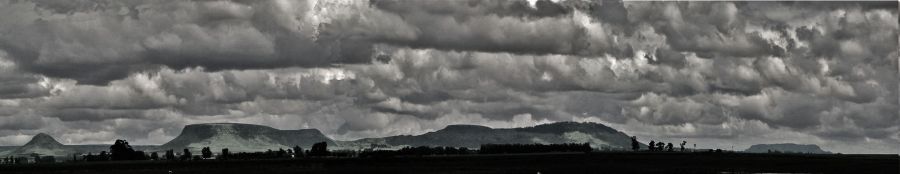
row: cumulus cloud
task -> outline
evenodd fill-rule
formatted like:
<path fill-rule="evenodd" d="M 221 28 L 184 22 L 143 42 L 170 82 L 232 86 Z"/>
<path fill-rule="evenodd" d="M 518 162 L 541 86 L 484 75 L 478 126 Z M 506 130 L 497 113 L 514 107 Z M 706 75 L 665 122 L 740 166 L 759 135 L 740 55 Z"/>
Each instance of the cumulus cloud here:
<path fill-rule="evenodd" d="M 137 144 L 161 144 L 177 135 L 183 125 L 196 123 L 235 122 L 269 125 L 281 129 L 315 128 L 341 140 L 405 134 L 420 134 L 454 124 L 477 124 L 495 127 L 518 127 L 558 121 L 583 121 L 600 122 L 647 139 L 674 140 L 685 139 L 707 142 L 699 147 L 719 148 L 786 141 L 819 144 L 839 152 L 892 152 L 888 144 L 900 142 L 898 104 L 897 3 L 871 2 L 786 3 L 782 2 L 651 2 L 511 0 L 493 1 L 417 1 L 395 0 L 355 1 L 48 1 L 0 1 L 0 145 L 20 145 L 24 136 L 46 132 L 69 144 L 107 143 L 117 138 L 126 138 Z"/>
<path fill-rule="evenodd" d="M 30 98 L 49 95 L 51 88 L 45 84 L 47 79 L 35 74 L 21 71 L 16 65 L 16 63 L 8 59 L 6 52 L 0 51 L 0 98 Z"/>
<path fill-rule="evenodd" d="M 352 36 L 331 36 L 319 31 L 321 21 L 331 16 L 321 17 L 314 14 L 316 8 L 323 9 L 332 4 L 328 2 L 304 1 L 269 1 L 247 2 L 217 1 L 78 1 L 66 2 L 44 1 L 4 1 L 4 11 L 12 15 L 4 15 L 0 45 L 20 67 L 49 76 L 76 79 L 79 83 L 100 84 L 126 77 L 131 73 L 152 69 L 160 65 L 176 68 L 203 67 L 210 70 L 299 66 L 308 67 L 329 65 L 335 63 L 367 62 L 369 44 L 356 44 Z"/>

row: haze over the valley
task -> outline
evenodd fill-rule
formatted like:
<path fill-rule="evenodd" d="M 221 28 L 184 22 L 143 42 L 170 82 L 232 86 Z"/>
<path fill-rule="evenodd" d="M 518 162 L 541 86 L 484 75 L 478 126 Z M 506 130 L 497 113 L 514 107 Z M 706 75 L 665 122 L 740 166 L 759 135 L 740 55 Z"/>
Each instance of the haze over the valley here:
<path fill-rule="evenodd" d="M 755 144 L 815 144 L 828 151 L 843 153 L 900 153 L 898 11 L 897 2 L 631 2 L 575 0 L 491 0 L 487 1 L 373 0 L 235 0 L 231 1 L 109 0 L 0 0 L 0 146 L 22 146 L 42 132 L 65 144 L 110 144 L 117 139 L 126 139 L 133 145 L 162 145 L 176 138 L 186 125 L 208 123 L 242 123 L 263 125 L 283 130 L 316 129 L 329 138 L 344 141 L 401 135 L 419 135 L 459 124 L 479 125 L 500 129 L 569 121 L 601 123 L 643 141 L 694 142 L 699 148 L 746 149 Z"/>

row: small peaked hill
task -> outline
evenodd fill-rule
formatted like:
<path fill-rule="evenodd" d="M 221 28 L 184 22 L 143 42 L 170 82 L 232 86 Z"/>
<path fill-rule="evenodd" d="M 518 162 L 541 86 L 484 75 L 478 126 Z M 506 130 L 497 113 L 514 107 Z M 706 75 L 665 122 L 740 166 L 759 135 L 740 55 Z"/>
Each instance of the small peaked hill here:
<path fill-rule="evenodd" d="M 754 145 L 743 151 L 750 153 L 766 153 L 770 152 L 787 153 L 797 153 L 818 154 L 831 154 L 832 152 L 822 150 L 819 146 L 812 144 L 802 144 L 784 143 L 779 144 L 758 144 Z"/>
<path fill-rule="evenodd" d="M 282 130 L 260 125 L 229 123 L 211 123 L 207 124 L 195 124 L 185 126 L 180 135 L 174 139 L 158 147 L 157 150 L 167 150 L 172 149 L 177 150 L 187 148 L 193 150 L 198 150 L 204 147 L 210 147 L 214 149 L 228 148 L 231 152 L 241 152 L 264 151 L 268 149 L 288 148 L 297 145 L 307 148 L 318 142 L 325 142 L 329 144 L 334 144 L 334 141 L 327 137 L 319 131 L 315 129 L 289 130 Z"/>
<path fill-rule="evenodd" d="M 47 134 L 43 133 L 38 133 L 40 134 L 35 135 L 29 142 L 22 146 L 25 147 L 38 147 L 57 148 L 62 148 L 64 145 L 55 140 L 53 137 Z"/>
<path fill-rule="evenodd" d="M 370 138 L 358 140 L 353 143 L 358 144 L 366 144 L 366 143 L 390 146 L 444 146 L 478 148 L 482 144 L 531 144 L 588 143 L 595 147 L 601 147 L 630 148 L 631 139 L 628 135 L 599 123 L 558 122 L 531 127 L 495 129 L 483 126 L 473 125 L 450 125 L 440 130 L 419 135 L 405 135 L 380 138 Z"/>
<path fill-rule="evenodd" d="M 34 153 L 39 154 L 45 156 L 67 156 L 72 151 L 64 145 L 55 140 L 52 136 L 43 133 L 39 133 L 32 138 L 29 142 L 22 146 L 10 152 L 9 155 L 26 155 Z"/>

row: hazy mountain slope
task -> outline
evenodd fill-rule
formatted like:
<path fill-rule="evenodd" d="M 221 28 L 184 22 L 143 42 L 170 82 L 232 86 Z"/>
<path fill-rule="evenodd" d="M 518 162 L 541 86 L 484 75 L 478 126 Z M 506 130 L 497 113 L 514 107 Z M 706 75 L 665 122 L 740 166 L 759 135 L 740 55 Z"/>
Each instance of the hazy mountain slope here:
<path fill-rule="evenodd" d="M 822 150 L 819 146 L 812 144 L 801 144 L 785 143 L 780 144 L 759 144 L 753 145 L 743 152 L 756 153 L 766 153 L 770 151 L 775 151 L 787 153 L 801 153 L 824 154 L 831 154 L 832 152 Z"/>
<path fill-rule="evenodd" d="M 185 126 L 180 135 L 168 142 L 159 146 L 147 145 L 133 145 L 134 149 L 147 152 L 167 150 L 172 149 L 178 151 L 187 147 L 196 153 L 203 147 L 210 147 L 215 150 L 226 148 L 233 152 L 264 151 L 268 149 L 288 148 L 297 145 L 307 149 L 315 142 L 328 142 L 330 149 L 356 149 L 368 147 L 374 144 L 383 147 L 416 146 L 447 146 L 477 148 L 482 144 L 502 144 L 519 143 L 523 144 L 538 143 L 546 144 L 553 143 L 589 143 L 595 147 L 617 147 L 626 148 L 630 147 L 630 139 L 628 135 L 599 123 L 558 122 L 531 127 L 495 129 L 483 126 L 471 125 L 451 125 L 437 131 L 414 136 L 408 135 L 394 136 L 379 138 L 369 138 L 352 141 L 348 141 L 337 144 L 318 130 L 314 129 L 292 130 L 280 130 L 265 126 L 248 124 L 226 123 L 197 124 Z M 38 134 L 30 142 L 20 147 L 5 149 L 5 154 L 16 155 L 26 155 L 32 153 L 57 156 L 69 156 L 74 153 L 98 153 L 102 151 L 108 151 L 109 145 L 63 145 L 46 134 Z"/>
<path fill-rule="evenodd" d="M 330 144 L 334 144 L 334 142 L 317 130 L 313 129 L 299 130 L 280 130 L 265 126 L 247 124 L 225 123 L 214 123 L 210 124 L 200 124 L 188 125 L 183 129 L 181 134 L 171 141 L 160 146 L 157 150 L 164 150 L 173 149 L 178 150 L 189 147 L 192 151 L 201 149 L 203 147 L 210 147 L 214 149 L 230 148 L 228 149 L 233 152 L 262 151 L 269 149 L 287 148 L 299 145 L 307 148 L 317 142 L 326 142 Z"/>
<path fill-rule="evenodd" d="M 0 157 L 5 156 L 12 151 L 20 147 L 21 146 L 0 146 Z"/>
<path fill-rule="evenodd" d="M 447 146 L 477 148 L 482 144 L 502 144 L 519 143 L 523 144 L 540 143 L 544 144 L 555 143 L 589 143 L 595 147 L 605 146 L 618 147 L 631 147 L 630 137 L 623 133 L 598 123 L 559 122 L 531 127 L 499 129 L 493 129 L 488 127 L 472 125 L 451 125 L 441 130 L 436 131 L 414 136 L 408 135 L 395 136 L 380 138 L 368 138 L 355 141 L 354 144 L 380 144 L 390 146 L 399 146 L 403 145 L 416 146 Z"/>

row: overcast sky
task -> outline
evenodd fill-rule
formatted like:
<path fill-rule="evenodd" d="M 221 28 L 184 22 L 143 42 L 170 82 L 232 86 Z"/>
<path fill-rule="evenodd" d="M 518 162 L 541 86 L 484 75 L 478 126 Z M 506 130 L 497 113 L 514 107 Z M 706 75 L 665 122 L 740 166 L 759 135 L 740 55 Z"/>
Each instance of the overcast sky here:
<path fill-rule="evenodd" d="M 703 148 L 743 149 L 758 143 L 788 143 L 818 144 L 826 150 L 847 153 L 900 153 L 900 117 L 898 113 L 898 2 L 843 3 L 839 2 L 636 2 L 497 0 L 484 1 L 390 0 L 248 0 L 220 1 L 122 0 L 0 0 L 0 145 L 22 145 L 38 132 L 46 132 L 65 144 L 108 144 L 123 138 L 135 144 L 162 144 L 175 137 L 187 123 L 234 122 L 266 125 L 281 129 L 315 128 L 338 140 L 408 134 L 420 134 L 452 124 L 476 124 L 494 127 L 519 127 L 561 121 L 584 121 L 604 123 L 647 142 L 652 140 L 672 142 L 684 140 Z"/>

